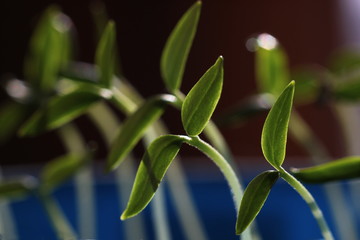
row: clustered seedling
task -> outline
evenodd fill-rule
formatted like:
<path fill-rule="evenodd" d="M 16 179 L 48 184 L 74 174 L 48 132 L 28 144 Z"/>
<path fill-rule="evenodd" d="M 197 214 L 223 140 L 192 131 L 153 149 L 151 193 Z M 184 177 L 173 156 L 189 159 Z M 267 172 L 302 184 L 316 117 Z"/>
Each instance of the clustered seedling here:
<path fill-rule="evenodd" d="M 242 234 L 243 239 L 252 239 L 254 231 L 246 230 L 261 209 L 277 179 L 281 177 L 293 187 L 304 199 L 309 206 L 318 224 L 325 239 L 334 239 L 321 212 L 312 196 L 297 179 L 314 182 L 323 182 L 348 178 L 359 177 L 360 158 L 354 156 L 306 169 L 293 169 L 293 176 L 282 167 L 285 157 L 288 131 L 295 89 L 295 81 L 289 82 L 290 76 L 285 67 L 286 58 L 273 37 L 265 34 L 259 36 L 257 50 L 257 76 L 262 94 L 253 99 L 270 95 L 277 100 L 273 105 L 271 101 L 265 110 L 271 109 L 265 121 L 261 138 L 261 146 L 265 158 L 275 170 L 263 172 L 252 180 L 243 194 L 241 185 L 231 161 L 231 155 L 211 119 L 213 113 L 220 98 L 224 77 L 223 59 L 220 55 L 212 67 L 208 69 L 187 94 L 183 94 L 180 89 L 187 59 L 195 34 L 200 14 L 201 2 L 196 2 L 182 17 L 172 32 L 165 45 L 160 62 L 161 74 L 168 93 L 156 95 L 145 100 L 117 72 L 116 39 L 115 22 L 109 21 L 99 41 L 95 56 L 95 64 L 81 65 L 87 72 L 79 71 L 79 63 L 71 62 L 71 21 L 56 8 L 49 8 L 45 13 L 31 41 L 29 55 L 26 60 L 25 74 L 28 84 L 20 83 L 26 91 L 22 96 L 11 96 L 20 103 L 10 104 L 2 110 L 3 114 L 0 120 L 1 139 L 3 140 L 20 126 L 19 135 L 30 136 L 57 129 L 65 144 L 70 141 L 67 146 L 69 153 L 50 162 L 44 168 L 38 184 L 27 184 L 23 180 L 1 183 L 0 188 L 0 195 L 5 196 L 34 193 L 40 197 L 57 232 L 58 238 L 76 236 L 51 197 L 51 193 L 56 187 L 88 164 L 91 157 L 90 152 L 84 147 L 75 127 L 69 123 L 83 113 L 89 113 L 107 138 L 110 149 L 106 165 L 107 171 L 115 171 L 121 165 L 141 139 L 145 137 L 148 146 L 139 166 L 127 206 L 121 216 L 122 221 L 138 214 L 147 206 L 154 196 L 170 165 L 177 156 L 183 143 L 196 148 L 212 159 L 225 176 L 233 194 L 235 207 L 238 211 L 236 226 L 236 234 Z M 102 111 L 107 108 L 103 101 L 110 103 L 128 117 L 115 137 L 114 130 L 106 128 L 104 120 L 95 113 L 91 113 L 93 107 L 100 103 Z M 175 135 L 166 133 L 165 126 L 159 119 L 168 105 L 180 109 L 182 124 L 187 135 Z M 342 97 L 358 98 L 349 86 L 339 84 L 335 96 Z M 303 83 L 299 84 L 300 92 L 317 91 L 320 87 Z M 223 118 L 224 122 L 233 122 L 236 117 L 244 117 L 242 109 Z M 254 105 L 254 109 L 245 108 L 247 117 L 265 109 Z M 210 144 L 202 140 L 200 136 L 203 132 L 208 137 Z M 272 46 L 262 44 L 267 43 L 271 40 Z"/>

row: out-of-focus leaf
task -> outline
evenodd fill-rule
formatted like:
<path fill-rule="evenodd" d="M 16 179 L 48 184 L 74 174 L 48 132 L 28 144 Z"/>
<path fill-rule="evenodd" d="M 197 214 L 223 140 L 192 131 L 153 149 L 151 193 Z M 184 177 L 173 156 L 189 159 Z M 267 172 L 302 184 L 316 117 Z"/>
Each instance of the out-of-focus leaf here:
<path fill-rule="evenodd" d="M 72 49 L 71 42 L 71 31 L 72 23 L 70 19 L 65 15 L 55 6 L 51 6 L 46 10 L 41 18 L 37 27 L 31 39 L 29 52 L 25 62 L 25 68 L 24 70 L 26 78 L 29 79 L 33 87 L 43 92 L 49 92 L 53 88 L 59 72 L 67 64 L 70 57 Z"/>
<path fill-rule="evenodd" d="M 158 138 L 151 143 L 141 161 L 134 183 L 128 204 L 121 217 L 122 220 L 135 216 L 143 210 L 152 199 L 159 185 L 172 161 L 176 156 L 183 142 L 187 140 L 187 137 L 183 136 L 169 135 L 165 135 Z"/>
<path fill-rule="evenodd" d="M 261 141 L 261 145 L 264 156 L 269 163 L 278 170 L 280 168 L 285 158 L 287 138 L 288 126 L 290 118 L 295 87 L 295 83 L 293 80 L 285 89 L 281 94 L 271 109 L 265 121 L 262 132 Z"/>
<path fill-rule="evenodd" d="M 41 175 L 41 182 L 40 188 L 41 192 L 45 193 L 49 193 L 59 185 L 64 182 L 71 178 L 72 176 L 89 162 L 89 156 L 71 154 L 67 154 L 69 155 L 62 156 L 55 159 L 48 163 L 43 169 Z"/>
<path fill-rule="evenodd" d="M 360 100 L 360 78 L 354 80 L 336 84 L 335 85 L 333 88 L 333 93 L 334 97 L 338 100 L 350 102 L 355 102 L 359 100 Z"/>
<path fill-rule="evenodd" d="M 167 105 L 176 101 L 175 97 L 171 95 L 159 95 L 152 98 L 147 101 L 134 113 L 126 119 L 120 132 L 120 133 L 115 140 L 112 145 L 107 163 L 107 169 L 112 170 L 119 166 L 124 159 L 127 155 L 135 146 L 142 137 L 149 126 L 158 119 L 163 113 Z"/>
<path fill-rule="evenodd" d="M 269 111 L 274 102 L 274 97 L 270 94 L 265 93 L 263 94 L 259 94 L 251 96 L 243 101 L 237 105 L 232 107 L 223 114 L 218 117 L 215 121 L 218 126 L 231 126 L 238 125 L 249 120 L 253 117 L 259 114 Z"/>
<path fill-rule="evenodd" d="M 0 143 L 2 143 L 9 139 L 11 137 L 17 134 L 16 133 L 16 132 L 21 125 L 31 113 L 31 109 L 27 106 L 17 103 L 13 102 L 9 102 L 0 107 Z"/>
<path fill-rule="evenodd" d="M 286 54 L 278 43 L 277 39 L 270 35 L 265 33 L 258 35 L 256 40 L 257 46 L 256 45 L 255 60 L 256 76 L 259 90 L 263 93 L 270 93 L 277 97 L 279 96 L 282 91 L 290 81 L 288 62 Z"/>
<path fill-rule="evenodd" d="M 275 171 L 267 171 L 262 173 L 256 177 L 250 182 L 245 191 L 242 199 L 236 224 L 236 234 L 240 234 L 248 227 L 258 214 L 262 208 L 269 194 L 272 187 L 275 183 L 279 177 L 279 172 Z"/>
<path fill-rule="evenodd" d="M 100 40 L 96 51 L 95 62 L 99 69 L 100 73 L 100 78 L 99 83 L 108 88 L 112 86 L 112 80 L 114 73 L 115 64 L 116 46 L 115 48 L 116 40 L 115 24 L 113 21 L 109 21 Z"/>
<path fill-rule="evenodd" d="M 294 97 L 294 102 L 297 104 L 308 104 L 314 102 L 318 100 L 321 88 L 320 81 L 318 74 L 315 70 L 308 69 L 304 68 L 298 68 L 292 72 L 292 77 L 290 77 L 296 81 L 296 91 Z"/>
<path fill-rule="evenodd" d="M 350 72 L 355 71 L 360 68 L 360 52 L 356 51 L 353 49 L 342 49 L 342 50 L 335 52 L 332 57 L 331 55 L 330 64 L 330 70 L 334 73 L 340 75 L 347 74 Z"/>
<path fill-rule="evenodd" d="M 196 136 L 200 134 L 206 126 L 212 115 L 220 98 L 223 82 L 223 58 L 219 57 L 214 65 L 207 70 L 207 71 L 193 87 L 187 95 L 182 106 L 181 113 L 182 120 L 183 126 L 186 132 L 190 136 Z"/>
<path fill-rule="evenodd" d="M 186 63 L 188 56 L 196 31 L 200 14 L 201 8 L 201 3 L 202 2 L 198 1 L 187 11 L 179 21 L 173 30 L 168 39 L 165 45 L 162 55 L 160 64 L 162 77 L 168 90 L 172 93 L 179 89 L 182 79 L 185 68 Z"/>
<path fill-rule="evenodd" d="M 12 198 L 25 197 L 32 193 L 37 186 L 38 185 L 37 181 L 34 177 L 30 176 L 24 176 L 15 179 L 0 181 L 0 198 Z"/>
<path fill-rule="evenodd" d="M 35 135 L 47 130 L 51 130 L 61 126 L 69 122 L 78 117 L 84 113 L 94 104 L 105 98 L 110 96 L 109 90 L 93 87 L 95 88 L 82 89 L 78 91 L 75 91 L 65 95 L 57 96 L 50 100 L 47 106 L 43 109 L 36 111 L 28 121 L 24 125 L 20 130 L 19 134 L 23 136 L 30 136 Z"/>
<path fill-rule="evenodd" d="M 336 181 L 349 179 L 354 178 L 360 178 L 360 156 L 350 156 L 326 163 L 312 167 L 299 169 L 293 168 L 291 171 L 297 179 L 305 182 L 312 183 L 323 183 L 332 181 Z"/>

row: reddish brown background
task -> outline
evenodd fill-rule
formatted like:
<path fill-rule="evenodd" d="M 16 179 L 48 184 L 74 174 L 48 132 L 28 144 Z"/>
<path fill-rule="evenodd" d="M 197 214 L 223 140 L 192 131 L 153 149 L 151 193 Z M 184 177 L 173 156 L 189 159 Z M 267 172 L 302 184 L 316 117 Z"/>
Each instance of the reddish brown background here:
<path fill-rule="evenodd" d="M 337 27 L 338 18 L 335 1 L 325 0 L 314 1 L 310 0 L 298 1 L 281 0 L 277 1 L 254 0 L 250 1 L 226 0 L 222 1 L 204 0 L 201 18 L 195 41 L 189 58 L 182 90 L 186 93 L 190 88 L 219 55 L 223 55 L 225 59 L 225 80 L 223 94 L 216 115 L 229 106 L 250 95 L 255 92 L 253 54 L 246 50 L 245 42 L 251 35 L 264 32 L 274 35 L 284 47 L 289 56 L 291 66 L 310 63 L 326 65 L 330 53 L 340 45 Z M 185 0 L 179 1 L 162 0 L 158 1 L 109 1 L 104 1 L 111 17 L 117 24 L 119 50 L 125 75 L 140 91 L 145 96 L 165 91 L 159 77 L 159 62 L 161 51 L 167 36 L 178 19 L 194 1 Z M 22 78 L 22 61 L 30 35 L 38 16 L 51 3 L 48 1 L 7 1 L 2 3 L 1 26 L 0 52 L 1 56 L 1 74 L 11 72 Z M 53 134 L 47 134 L 37 139 L 20 140 L 15 138 L 0 148 L 2 154 L 1 163 L 44 161 L 62 152 L 59 142 Z M 73 20 L 78 31 L 79 51 L 79 60 L 90 62 L 93 58 L 95 45 L 93 35 L 93 25 L 88 8 L 90 1 L 59 1 L 52 1 L 59 4 Z M 337 124 L 332 118 L 332 114 L 327 106 L 313 106 L 300 107 L 299 110 L 328 147 L 333 156 L 342 156 L 343 148 Z M 261 156 L 260 145 L 260 134 L 265 115 L 256 118 L 252 122 L 235 129 L 224 129 L 225 134 L 236 156 Z M 165 115 L 165 120 L 171 124 L 174 133 L 182 133 L 179 115 L 173 109 Z M 304 151 L 290 140 L 288 152 L 290 156 L 305 156 Z M 87 124 L 83 131 L 89 140 L 98 139 L 100 135 Z M 101 143 L 99 157 L 103 157 L 105 153 L 104 147 Z M 196 154 L 188 151 L 189 155 Z M 86 119 L 77 122 L 83 123 Z"/>

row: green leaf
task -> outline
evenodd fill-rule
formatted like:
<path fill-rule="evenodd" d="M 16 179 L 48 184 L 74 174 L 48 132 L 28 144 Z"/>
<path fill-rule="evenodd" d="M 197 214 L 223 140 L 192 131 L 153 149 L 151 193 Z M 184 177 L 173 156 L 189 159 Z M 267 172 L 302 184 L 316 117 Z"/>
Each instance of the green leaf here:
<path fill-rule="evenodd" d="M 8 180 L 0 181 L 0 198 L 13 198 L 24 197 L 30 194 L 34 191 L 38 184 L 36 179 L 34 177 L 30 176 L 24 176 L 19 178 Z"/>
<path fill-rule="evenodd" d="M 143 136 L 148 127 L 157 120 L 162 115 L 164 111 L 166 106 L 170 103 L 176 101 L 175 97 L 171 95 L 160 95 L 151 98 L 145 102 L 142 106 L 138 108 L 136 112 L 129 116 L 124 123 L 120 133 L 114 141 L 110 150 L 109 157 L 107 163 L 107 169 L 112 170 L 119 166 L 124 159 L 127 155 L 135 146 L 138 142 Z"/>
<path fill-rule="evenodd" d="M 331 181 L 335 181 L 356 178 L 360 177 L 360 156 L 350 156 L 326 163 L 312 167 L 299 169 L 293 168 L 291 171 L 297 179 L 305 182 L 312 183 L 323 183 Z"/>
<path fill-rule="evenodd" d="M 267 171 L 262 173 L 253 179 L 249 184 L 245 190 L 241 203 L 236 224 L 236 234 L 240 234 L 248 227 L 258 214 L 262 208 L 269 194 L 272 187 L 275 183 L 279 177 L 279 172 L 275 171 Z"/>
<path fill-rule="evenodd" d="M 58 186 L 72 177 L 72 176 L 89 162 L 89 156 L 84 156 L 72 154 L 70 154 L 63 156 L 59 157 L 49 162 L 43 169 L 41 173 L 41 181 L 40 190 L 44 193 L 48 193 Z"/>
<path fill-rule="evenodd" d="M 172 93 L 179 89 L 182 80 L 185 67 L 186 63 L 189 53 L 196 31 L 199 19 L 201 8 L 201 3 L 202 2 L 198 1 L 187 11 L 179 21 L 176 26 L 173 30 L 168 39 L 166 43 L 162 54 L 161 59 L 160 68 L 162 77 L 168 90 Z"/>
<path fill-rule="evenodd" d="M 265 93 L 261 94 L 257 94 L 249 97 L 237 104 L 233 106 L 217 118 L 216 117 L 215 123 L 219 126 L 237 126 L 243 123 L 248 121 L 258 115 L 269 111 L 275 100 L 272 94 Z"/>
<path fill-rule="evenodd" d="M 25 68 L 24 70 L 26 78 L 29 79 L 33 87 L 38 89 L 42 92 L 47 93 L 53 89 L 58 75 L 59 71 L 66 66 L 71 56 L 72 47 L 71 44 L 71 33 L 72 23 L 70 19 L 65 15 L 55 6 L 51 6 L 46 10 L 41 18 L 37 27 L 31 39 L 29 52 L 24 64 Z"/>
<path fill-rule="evenodd" d="M 295 82 L 293 80 L 285 89 L 279 97 L 273 106 L 268 115 L 265 121 L 262 132 L 261 141 L 261 145 L 264 156 L 269 163 L 274 167 L 279 170 L 284 160 L 285 156 L 287 139 L 288 126 L 291 113 L 293 99 L 295 86 Z"/>
<path fill-rule="evenodd" d="M 347 74 L 350 72 L 357 71 L 357 70 L 360 66 L 360 53 L 354 49 L 342 49 L 332 54 L 330 61 L 330 70 L 335 73 L 339 75 Z"/>
<path fill-rule="evenodd" d="M 207 70 L 207 71 L 194 86 L 187 95 L 182 106 L 181 113 L 182 121 L 184 128 L 186 132 L 189 136 L 196 136 L 200 134 L 206 126 L 212 115 L 220 98 L 222 89 L 223 81 L 223 58 L 219 57 L 214 65 Z"/>
<path fill-rule="evenodd" d="M 290 81 L 288 62 L 286 54 L 278 43 L 277 39 L 272 36 L 268 34 L 264 33 L 259 35 L 257 39 L 256 38 L 257 43 L 255 55 L 255 61 L 256 75 L 258 87 L 261 93 L 270 93 L 278 97 L 282 91 Z"/>
<path fill-rule="evenodd" d="M 357 102 L 360 98 L 360 75 L 358 79 L 354 79 L 350 81 L 342 82 L 338 82 L 333 88 L 333 93 L 334 97 L 338 100 L 350 102 Z"/>
<path fill-rule="evenodd" d="M 16 132 L 21 125 L 31 113 L 31 109 L 29 107 L 22 104 L 17 103 L 13 102 L 9 102 L 1 106 L 0 111 L 0 143 L 2 143 L 6 141 L 10 138 L 14 136 L 15 136 Z"/>
<path fill-rule="evenodd" d="M 109 88 L 112 84 L 112 80 L 114 73 L 115 64 L 116 48 L 116 38 L 115 25 L 113 21 L 109 21 L 100 40 L 96 51 L 95 62 L 99 69 L 100 73 L 100 78 L 99 82 L 104 86 Z"/>
<path fill-rule="evenodd" d="M 319 79 L 321 78 L 321 77 L 320 73 L 315 71 L 315 70 L 303 67 L 293 70 L 292 73 L 291 78 L 296 80 L 296 91 L 294 97 L 294 102 L 297 104 L 309 104 L 314 102 L 318 100 L 321 92 L 321 87 Z"/>
<path fill-rule="evenodd" d="M 135 216 L 143 210 L 152 199 L 159 185 L 172 161 L 176 156 L 183 142 L 187 140 L 187 137 L 183 136 L 169 135 L 165 135 L 158 138 L 152 142 L 143 157 L 136 175 L 129 201 L 127 206 L 121 217 L 122 220 Z"/>
<path fill-rule="evenodd" d="M 94 88 L 83 89 L 76 91 L 70 93 L 62 96 L 57 96 L 50 100 L 47 106 L 43 109 L 36 111 L 28 121 L 24 125 L 20 130 L 19 134 L 23 136 L 32 136 L 40 133 L 44 131 L 51 130 L 59 127 L 69 122 L 78 117 L 84 113 L 94 104 L 106 97 L 106 90 L 94 87 Z"/>

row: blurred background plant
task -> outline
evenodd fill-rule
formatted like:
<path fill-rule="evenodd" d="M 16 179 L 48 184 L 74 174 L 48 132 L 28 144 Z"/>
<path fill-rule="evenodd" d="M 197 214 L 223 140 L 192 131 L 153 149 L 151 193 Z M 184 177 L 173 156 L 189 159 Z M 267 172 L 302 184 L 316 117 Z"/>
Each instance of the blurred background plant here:
<path fill-rule="evenodd" d="M 13 180 L 4 182 L 4 189 L 14 189 L 17 196 L 39 189 L 37 180 L 28 176 L 13 179 L 14 173 L 24 172 L 12 167 L 20 164 L 47 163 L 40 174 L 24 171 L 32 175 L 40 175 L 40 197 L 50 218 L 57 229 L 62 231 L 57 237 L 65 236 L 88 238 L 104 236 L 100 229 L 94 227 L 97 214 L 95 205 L 108 201 L 85 196 L 98 196 L 94 192 L 102 191 L 93 188 L 92 168 L 87 164 L 89 159 L 104 159 L 107 154 L 107 147 L 113 138 L 120 119 L 129 114 L 143 101 L 126 82 L 115 81 L 119 88 L 123 87 L 135 99 L 133 103 L 117 105 L 123 112 L 115 111 L 112 105 L 96 104 L 101 99 L 111 99 L 112 93 L 107 92 L 106 77 L 102 81 L 104 89 L 95 88 L 87 84 L 86 80 L 96 80 L 98 70 L 88 63 L 95 62 L 101 70 L 101 65 L 110 65 L 101 59 L 100 52 L 107 52 L 105 59 L 115 58 L 116 66 L 113 71 L 122 80 L 124 74 L 136 89 L 147 97 L 163 91 L 159 69 L 160 54 L 170 30 L 192 2 L 171 3 L 165 2 L 145 3 L 139 8 L 137 3 L 85 3 L 75 6 L 65 0 L 58 5 L 74 20 L 75 24 L 57 7 L 49 7 L 42 16 L 30 41 L 30 28 L 35 25 L 48 2 L 35 4 L 23 3 L 22 7 L 6 4 L 9 9 L 2 22 L 4 31 L 9 35 L 1 44 L 4 63 L 1 67 L 3 78 L 2 106 L 0 122 L 2 163 L 6 168 L 5 179 L 10 175 Z M 337 35 L 337 6 L 335 1 L 314 3 L 309 1 L 292 5 L 284 1 L 275 6 L 257 2 L 245 4 L 234 1 L 227 3 L 206 2 L 199 24 L 199 33 L 195 39 L 184 76 L 185 80 L 181 87 L 186 93 L 220 53 L 225 56 L 225 84 L 217 115 L 219 125 L 226 126 L 223 130 L 243 174 L 250 176 L 264 168 L 259 144 L 264 114 L 290 79 L 298 80 L 295 101 L 299 113 L 293 113 L 294 127 L 289 126 L 295 138 L 289 142 L 288 155 L 296 157 L 285 163 L 289 166 L 304 166 L 313 165 L 307 159 L 313 158 L 316 164 L 345 156 L 358 154 L 356 127 L 358 111 L 355 105 L 358 99 L 358 73 L 359 56 L 355 51 L 341 52 L 333 56 L 330 64 L 326 63 L 330 52 L 342 43 L 342 36 Z M 92 105 L 88 117 L 77 118 L 74 125 L 69 125 L 59 131 L 51 131 L 34 138 L 18 138 L 16 133 L 21 125 L 38 109 L 50 109 L 55 106 L 70 106 L 71 118 L 77 117 Z M 356 198 L 359 194 L 358 186 L 349 191 L 353 197 L 349 200 L 347 190 L 349 186 L 357 186 L 351 181 L 345 188 L 327 185 L 326 193 L 344 197 L 329 197 L 330 205 L 344 207 L 331 210 L 337 234 L 343 239 L 356 239 L 360 215 L 347 209 L 347 203 L 359 210 Z M 203 230 L 190 199 L 183 198 L 187 194 L 186 185 L 179 185 L 180 178 L 175 178 L 176 185 L 169 186 L 169 190 L 176 189 L 172 194 L 180 213 L 187 208 L 192 220 L 190 224 L 179 218 L 187 239 L 208 239 L 216 236 Z M 67 212 L 65 217 L 51 194 L 52 190 L 70 176 L 69 170 L 80 170 L 75 179 L 74 195 L 77 195 L 78 220 L 74 221 L 75 211 Z M 150 240 L 153 231 L 156 239 L 177 239 L 168 230 L 178 231 L 166 224 L 167 213 L 161 207 L 164 198 L 158 191 L 159 199 L 154 206 L 154 230 L 144 230 Z M 128 179 L 135 167 L 129 164 L 114 175 L 119 179 L 120 206 L 125 203 L 132 183 Z M 127 239 L 137 239 L 145 233 L 133 229 L 146 229 L 143 219 L 124 225 Z M 163 117 L 171 131 L 182 132 L 180 120 L 174 119 L 175 111 L 169 109 Z M 63 99 L 54 97 L 60 92 L 67 94 L 75 87 L 63 78 L 71 78 L 77 81 L 75 88 L 83 91 Z M 9 220 L 3 222 L 4 236 L 16 238 L 17 234 Z M 7 200 L 3 200 L 2 207 L 3 219 L 12 219 Z M 65 122 L 70 119 L 62 118 L 56 110 L 48 115 L 46 121 L 60 119 Z M 288 65 L 292 66 L 311 61 L 312 66 L 290 71 Z M 187 158 L 200 158 L 195 152 L 189 150 L 182 153 Z M 234 226 L 230 218 L 229 238 L 235 238 Z M 118 25 L 110 24 L 103 35 L 108 18 L 108 14 Z M 310 17 L 304 18 L 298 9 L 307 9 Z M 282 43 L 269 34 L 251 35 L 255 32 L 265 32 L 273 33 Z M 118 222 L 120 210 L 114 213 L 112 221 Z M 53 83 L 60 78 L 64 81 L 55 88 Z M 118 42 L 113 48 L 105 49 L 112 41 Z M 30 51 L 25 55 L 26 42 L 30 42 Z M 25 13 L 13 15 L 14 9 L 19 9 Z M 198 166 L 210 168 L 205 162 L 200 161 Z M 107 44 L 98 43 L 102 34 Z M 103 169 L 101 160 L 96 163 L 98 169 Z M 55 122 L 50 128 L 58 127 L 63 123 Z M 139 147 L 134 157 L 139 157 L 142 151 Z M 269 84 L 276 77 L 278 85 Z M 240 105 L 226 110 L 240 100 Z M 256 72 L 254 77 L 253 64 L 254 55 Z M 22 58 L 26 55 L 24 66 L 22 71 Z M 110 35 L 117 29 L 117 38 Z M 30 128 L 41 130 L 45 125 Z M 26 31 L 18 31 L 21 24 Z M 65 151 L 70 153 L 58 159 Z M 185 165 L 190 165 L 191 161 L 184 160 Z M 52 184 L 44 187 L 43 182 Z M 171 175 L 182 174 L 174 171 Z M 60 195 L 61 189 L 54 192 Z M 92 50 L 98 45 L 96 53 Z M 68 225 L 67 219 L 74 223 Z"/>

